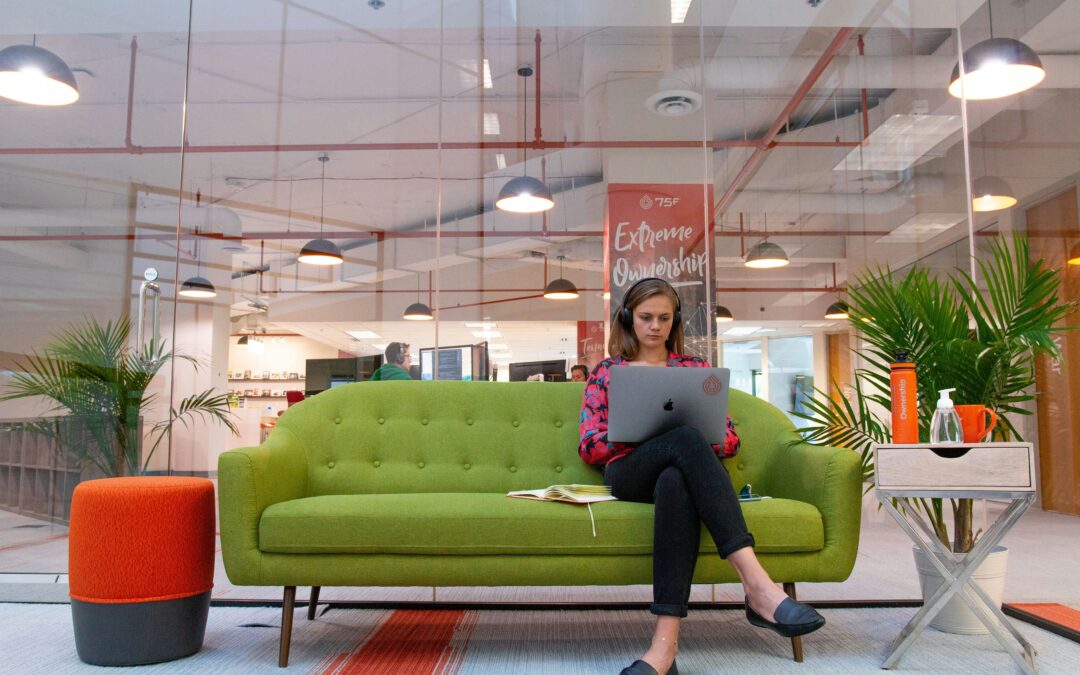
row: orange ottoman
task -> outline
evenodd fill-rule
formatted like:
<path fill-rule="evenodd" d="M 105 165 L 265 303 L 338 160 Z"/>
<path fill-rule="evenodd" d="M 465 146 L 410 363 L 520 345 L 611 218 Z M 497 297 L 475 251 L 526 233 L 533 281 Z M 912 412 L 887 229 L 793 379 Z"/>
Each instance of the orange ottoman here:
<path fill-rule="evenodd" d="M 69 535 L 69 582 L 76 647 L 80 659 L 94 665 L 134 665 L 169 661 L 196 653 L 202 646 L 213 583 L 215 520 L 214 486 L 208 479 L 168 477 L 127 477 L 85 481 L 76 486 L 73 494 Z"/>

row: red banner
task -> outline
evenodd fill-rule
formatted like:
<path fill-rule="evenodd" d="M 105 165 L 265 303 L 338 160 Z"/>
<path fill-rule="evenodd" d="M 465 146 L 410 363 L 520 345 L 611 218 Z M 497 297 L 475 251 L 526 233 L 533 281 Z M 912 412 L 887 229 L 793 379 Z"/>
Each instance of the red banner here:
<path fill-rule="evenodd" d="M 712 215 L 712 186 L 706 192 L 701 184 L 609 184 L 607 220 L 605 225 L 606 253 L 611 312 L 618 308 L 623 294 L 633 283 L 642 278 L 657 277 L 672 283 L 680 297 L 688 352 L 711 358 L 711 349 L 707 339 L 711 326 L 711 313 L 714 293 L 709 286 L 713 285 L 715 253 L 712 249 L 714 222 Z"/>
<path fill-rule="evenodd" d="M 588 366 L 590 372 L 604 357 L 606 352 L 605 335 L 605 323 L 601 321 L 577 321 L 577 363 Z"/>

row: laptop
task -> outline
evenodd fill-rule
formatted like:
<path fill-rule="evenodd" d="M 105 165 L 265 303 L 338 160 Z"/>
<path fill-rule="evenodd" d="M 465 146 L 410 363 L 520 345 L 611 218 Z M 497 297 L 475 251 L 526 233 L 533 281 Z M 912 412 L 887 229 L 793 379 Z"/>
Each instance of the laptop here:
<path fill-rule="evenodd" d="M 608 408 L 608 441 L 638 444 L 681 425 L 690 425 L 699 430 L 709 443 L 722 445 L 725 441 L 730 369 L 720 368 L 616 366 L 609 370 Z"/>

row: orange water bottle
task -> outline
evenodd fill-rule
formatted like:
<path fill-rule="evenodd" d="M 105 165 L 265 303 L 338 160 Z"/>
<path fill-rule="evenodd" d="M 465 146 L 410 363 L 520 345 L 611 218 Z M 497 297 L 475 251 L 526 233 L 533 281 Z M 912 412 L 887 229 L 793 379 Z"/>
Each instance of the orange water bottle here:
<path fill-rule="evenodd" d="M 892 442 L 899 444 L 914 444 L 919 442 L 919 431 L 917 397 L 917 383 L 914 363 L 908 361 L 908 353 L 898 351 L 895 355 L 896 360 L 891 364 L 890 380 L 891 395 Z"/>

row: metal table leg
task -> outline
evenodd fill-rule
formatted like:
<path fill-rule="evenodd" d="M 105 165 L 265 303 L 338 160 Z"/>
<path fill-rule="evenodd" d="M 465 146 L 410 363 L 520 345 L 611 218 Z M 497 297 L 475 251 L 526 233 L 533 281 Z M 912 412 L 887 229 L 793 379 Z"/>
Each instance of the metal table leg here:
<path fill-rule="evenodd" d="M 887 669 L 894 667 L 904 653 L 941 610 L 951 597 L 958 594 L 1023 670 L 1033 675 L 1035 650 L 1011 624 L 1001 611 L 983 591 L 970 582 L 971 575 L 1033 501 L 1035 495 L 1013 500 L 1002 515 L 994 522 L 975 547 L 961 559 L 941 543 L 931 529 L 916 512 L 906 516 L 894 507 L 890 498 L 879 494 L 879 501 L 918 547 L 925 552 L 931 563 L 943 578 L 943 583 L 903 629 L 890 648 L 890 652 L 882 666 Z M 1023 649 L 1022 653 L 1002 630 L 1004 626 Z M 912 526 L 912 522 L 919 526 L 924 537 Z"/>

